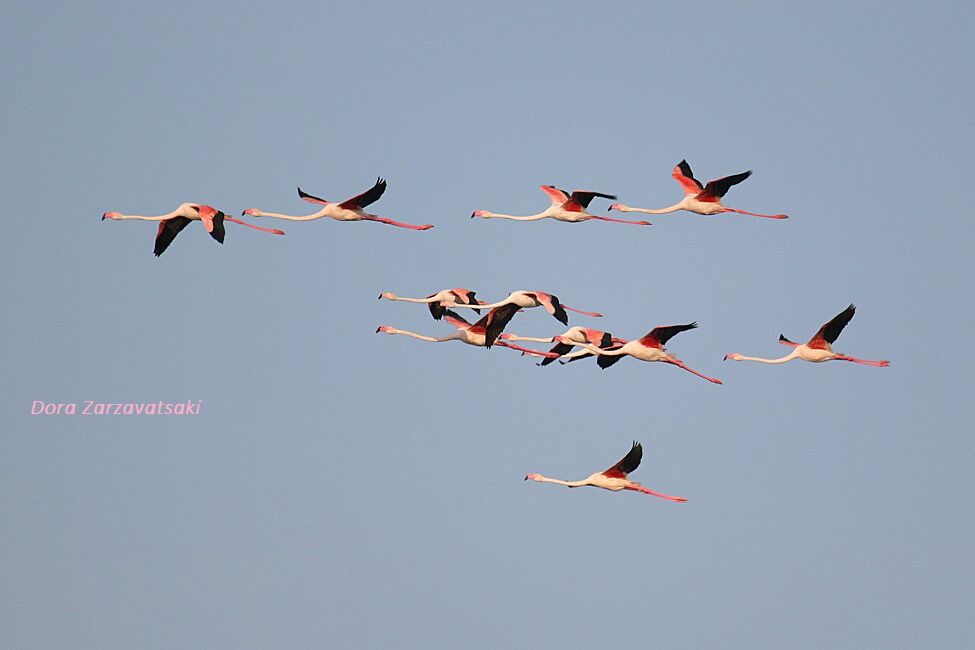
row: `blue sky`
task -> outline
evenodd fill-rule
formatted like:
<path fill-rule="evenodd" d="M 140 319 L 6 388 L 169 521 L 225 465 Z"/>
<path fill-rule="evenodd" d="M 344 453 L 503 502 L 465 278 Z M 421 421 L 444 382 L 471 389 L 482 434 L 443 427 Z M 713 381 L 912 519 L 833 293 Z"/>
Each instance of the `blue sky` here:
<path fill-rule="evenodd" d="M 4 62 L 4 256 L 0 472 L 0 514 L 5 522 L 0 565 L 0 640 L 5 647 L 583 647 L 639 643 L 672 647 L 970 647 L 971 635 L 972 368 L 963 355 L 975 318 L 971 297 L 973 221 L 957 188 L 968 187 L 972 136 L 970 6 L 961 3 L 675 4 L 462 4 L 62 3 L 10 3 L 0 9 L 0 48 Z M 668 346 L 689 365 L 726 382 L 716 387 L 675 368 L 626 360 L 603 372 L 590 363 L 541 368 L 511 352 L 375 335 L 382 323 L 441 337 L 451 331 L 418 306 L 375 300 L 381 290 L 418 296 L 455 285 L 490 301 L 517 289 L 541 289 L 606 318 L 570 320 L 633 339 L 658 324 L 700 322 Z M 755 173 L 725 197 L 731 207 L 791 214 L 789 221 L 677 214 L 655 217 L 653 227 L 470 220 L 472 209 L 530 215 L 548 205 L 539 184 L 615 193 L 627 204 L 664 208 L 682 196 L 669 170 L 685 157 L 701 180 L 749 169 Z M 247 206 L 294 214 L 306 210 L 294 187 L 339 201 L 368 188 L 379 174 L 390 184 L 375 213 L 437 228 L 421 233 L 367 223 L 284 223 L 285 238 L 230 226 L 222 248 L 192 223 L 159 260 L 151 256 L 154 224 L 99 221 L 104 210 L 157 215 L 194 200 L 237 214 Z M 887 370 L 843 364 L 723 364 L 725 352 L 778 356 L 777 335 L 803 340 L 852 301 L 859 309 L 835 347 L 854 356 L 891 359 Z M 644 463 L 631 478 L 690 502 L 522 482 L 527 471 L 576 480 L 616 462 L 634 439 L 644 442 Z M 32 401 L 85 401 L 203 401 L 201 415 L 187 418 L 30 416 Z M 509 330 L 546 337 L 564 329 L 540 309 L 518 315 Z"/>

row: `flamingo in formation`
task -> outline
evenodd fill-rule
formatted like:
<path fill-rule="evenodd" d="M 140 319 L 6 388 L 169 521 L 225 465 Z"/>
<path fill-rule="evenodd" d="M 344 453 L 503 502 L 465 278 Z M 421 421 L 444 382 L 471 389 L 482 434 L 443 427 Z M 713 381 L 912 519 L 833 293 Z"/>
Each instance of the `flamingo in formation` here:
<path fill-rule="evenodd" d="M 541 306 L 549 313 L 565 325 L 569 324 L 566 310 L 594 317 L 602 317 L 601 313 L 584 311 L 562 304 L 558 297 L 544 292 L 517 290 L 509 294 L 504 300 L 491 304 L 480 303 L 477 307 L 485 309 L 492 309 L 508 305 L 516 305 L 521 309 L 527 309 Z M 451 307 L 462 307 L 477 308 L 471 305 L 455 303 L 446 306 Z"/>
<path fill-rule="evenodd" d="M 558 358 L 563 358 L 568 361 L 593 356 L 591 352 L 584 349 L 568 354 L 575 348 L 575 343 L 595 345 L 603 349 L 607 349 L 624 344 L 626 341 L 612 336 L 610 333 L 599 330 L 575 326 L 570 328 L 563 334 L 547 338 L 531 337 L 524 337 L 507 333 L 502 333 L 499 338 L 506 341 L 526 341 L 547 343 L 569 340 L 574 343 L 558 342 L 549 352 L 555 353 Z M 548 356 L 537 365 L 545 366 L 550 364 L 556 359 Z"/>
<path fill-rule="evenodd" d="M 636 212 L 650 214 L 661 214 L 684 210 L 703 215 L 713 215 L 730 212 L 759 217 L 778 219 L 789 218 L 784 214 L 776 214 L 772 215 L 755 213 L 727 207 L 721 204 L 721 199 L 731 187 L 745 180 L 752 174 L 751 170 L 710 181 L 704 186 L 694 177 L 691 169 L 686 160 L 682 160 L 673 170 L 672 175 L 684 189 L 685 197 L 675 205 L 661 209 L 634 208 L 626 205 L 617 203 L 610 206 L 609 210 L 616 210 L 624 212 Z"/>
<path fill-rule="evenodd" d="M 551 206 L 539 214 L 524 216 L 517 216 L 497 213 L 481 210 L 474 211 L 470 217 L 495 218 L 523 221 L 532 221 L 550 218 L 564 222 L 577 223 L 592 220 L 596 220 L 637 225 L 653 225 L 648 221 L 631 221 L 589 214 L 586 210 L 594 197 L 606 198 L 610 200 L 615 200 L 617 196 L 588 191 L 573 191 L 570 196 L 562 190 L 550 185 L 544 185 L 539 188 L 548 195 L 551 201 Z"/>
<path fill-rule="evenodd" d="M 794 349 L 786 356 L 775 359 L 770 359 L 744 356 L 738 353 L 730 353 L 725 356 L 725 360 L 744 361 L 753 361 L 770 364 L 778 364 L 785 363 L 797 358 L 808 362 L 819 363 L 832 360 L 838 360 L 879 367 L 887 367 L 891 364 L 887 360 L 874 361 L 861 359 L 835 352 L 830 348 L 845 327 L 853 317 L 855 312 L 855 306 L 851 303 L 847 308 L 821 327 L 819 331 L 805 344 L 799 344 L 788 339 L 780 334 L 779 342 L 784 345 L 790 346 Z"/>
<path fill-rule="evenodd" d="M 677 334 L 697 327 L 696 322 L 683 325 L 660 326 L 656 327 L 640 339 L 627 342 L 613 349 L 601 349 L 588 344 L 581 344 L 584 348 L 597 355 L 597 364 L 604 369 L 613 365 L 624 356 L 631 356 L 642 361 L 653 362 L 663 362 L 675 365 L 693 374 L 716 384 L 723 384 L 720 379 L 707 376 L 690 368 L 682 361 L 665 350 L 664 346 L 671 338 Z M 578 345 L 570 340 L 557 337 L 560 342 L 571 343 Z"/>
<path fill-rule="evenodd" d="M 230 216 L 208 205 L 193 203 L 182 203 L 179 207 L 167 214 L 155 216 L 127 215 L 117 212 L 104 212 L 101 220 L 109 219 L 116 220 L 137 220 L 160 221 L 155 240 L 154 255 L 158 257 L 164 252 L 183 228 L 192 221 L 201 221 L 209 234 L 218 242 L 222 244 L 225 237 L 224 220 L 246 226 L 260 231 L 278 235 L 285 235 L 284 231 L 256 226 Z"/>
<path fill-rule="evenodd" d="M 446 337 L 436 338 L 387 326 L 380 326 L 375 333 L 384 333 L 392 335 L 405 335 L 425 341 L 438 343 L 452 341 L 458 341 L 473 346 L 490 348 L 495 341 L 489 342 L 487 333 L 489 322 L 490 314 L 484 316 L 473 325 L 452 311 L 447 309 L 442 317 L 457 329 L 454 333 Z M 510 348 L 534 356 L 556 356 L 550 353 L 533 350 L 503 341 L 496 341 L 497 346 Z"/>
<path fill-rule="evenodd" d="M 440 291 L 425 298 L 414 298 L 402 297 L 390 292 L 384 292 L 379 295 L 379 299 L 386 299 L 394 301 L 403 301 L 417 303 L 427 303 L 434 320 L 440 320 L 444 314 L 448 305 L 455 304 L 461 304 L 470 306 L 480 315 L 479 301 L 475 298 L 475 292 L 464 288 L 455 288 Z"/>
<path fill-rule="evenodd" d="M 587 486 L 591 486 L 613 491 L 629 490 L 644 493 L 677 502 L 686 502 L 687 498 L 664 494 L 644 487 L 640 483 L 628 480 L 628 475 L 639 467 L 643 455 L 642 445 L 638 442 L 633 442 L 631 449 L 620 461 L 605 471 L 592 474 L 586 479 L 578 481 L 567 481 L 551 478 L 535 473 L 528 474 L 524 479 L 540 482 L 548 482 L 566 486 L 571 488 Z"/>
<path fill-rule="evenodd" d="M 300 198 L 308 202 L 325 206 L 320 211 L 310 215 L 300 216 L 287 215 L 278 213 L 265 212 L 255 208 L 250 208 L 243 211 L 243 215 L 249 215 L 257 217 L 267 217 L 298 221 L 308 221 L 324 218 L 329 218 L 339 221 L 372 221 L 415 230 L 426 230 L 433 228 L 432 224 L 415 225 L 395 221 L 364 212 L 363 209 L 378 200 L 386 190 L 387 184 L 385 180 L 378 177 L 376 182 L 372 188 L 343 202 L 330 202 L 302 191 L 299 186 L 298 193 Z"/>

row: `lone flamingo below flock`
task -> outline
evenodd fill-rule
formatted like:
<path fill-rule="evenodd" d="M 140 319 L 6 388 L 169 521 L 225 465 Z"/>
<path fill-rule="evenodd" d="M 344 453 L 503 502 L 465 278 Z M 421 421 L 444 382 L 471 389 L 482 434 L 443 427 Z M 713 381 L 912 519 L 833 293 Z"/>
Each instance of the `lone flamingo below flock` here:
<path fill-rule="evenodd" d="M 651 495 L 677 502 L 687 502 L 686 498 L 657 492 L 628 479 L 628 475 L 638 468 L 641 462 L 643 453 L 642 445 L 638 442 L 634 442 L 628 453 L 617 463 L 605 471 L 592 474 L 585 479 L 578 481 L 567 481 L 551 478 L 535 473 L 528 474 L 524 479 L 540 482 L 548 482 L 566 486 L 571 488 L 589 486 L 596 487 L 616 492 L 623 490 L 629 490 Z"/>
<path fill-rule="evenodd" d="M 608 209 L 626 212 L 636 212 L 650 214 L 661 214 L 684 210 L 703 215 L 713 215 L 731 212 L 752 216 L 776 219 L 785 219 L 789 217 L 784 214 L 760 214 L 724 206 L 720 201 L 731 187 L 742 182 L 752 174 L 751 170 L 710 181 L 704 186 L 694 177 L 691 169 L 686 160 L 682 160 L 672 171 L 672 176 L 682 187 L 685 193 L 684 199 L 672 206 L 661 209 L 634 208 L 620 203 L 611 205 Z"/>
<path fill-rule="evenodd" d="M 772 359 L 745 356 L 738 353 L 730 353 L 725 356 L 725 360 L 742 361 L 752 361 L 770 364 L 780 364 L 796 359 L 817 363 L 833 360 L 838 360 L 878 367 L 888 367 L 891 363 L 886 360 L 875 361 L 861 359 L 832 351 L 831 347 L 847 324 L 851 321 L 855 313 L 855 306 L 851 303 L 847 308 L 821 327 L 819 331 L 805 344 L 799 344 L 788 339 L 780 334 L 779 340 L 781 344 L 793 347 L 792 352 L 782 358 Z"/>
<path fill-rule="evenodd" d="M 309 221 L 324 218 L 329 218 L 339 221 L 372 221 L 414 230 L 426 230 L 433 228 L 432 224 L 415 225 L 396 221 L 364 212 L 364 208 L 377 201 L 385 191 L 388 183 L 383 179 L 379 177 L 373 187 L 360 194 L 342 202 L 330 202 L 302 191 L 299 186 L 298 191 L 299 197 L 308 202 L 325 206 L 320 211 L 310 215 L 299 216 L 268 212 L 254 208 L 250 208 L 243 211 L 243 215 L 284 219 L 294 221 Z"/>
<path fill-rule="evenodd" d="M 158 257 L 165 251 L 179 233 L 192 221 L 198 220 L 202 222 L 207 232 L 218 242 L 222 244 L 225 237 L 224 220 L 236 223 L 267 233 L 279 235 L 285 235 L 284 231 L 260 227 L 226 215 L 222 212 L 208 205 L 193 203 L 184 203 L 168 214 L 155 216 L 127 215 L 117 212 L 106 212 L 102 215 L 102 219 L 160 221 L 155 240 L 154 255 Z"/>

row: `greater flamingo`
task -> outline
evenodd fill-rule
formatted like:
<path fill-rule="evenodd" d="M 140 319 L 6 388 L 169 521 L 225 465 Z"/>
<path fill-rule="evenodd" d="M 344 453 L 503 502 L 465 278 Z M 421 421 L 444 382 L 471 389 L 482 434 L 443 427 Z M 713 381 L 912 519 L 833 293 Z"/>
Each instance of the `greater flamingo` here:
<path fill-rule="evenodd" d="M 805 344 L 799 344 L 792 341 L 780 334 L 779 340 L 781 344 L 793 347 L 792 352 L 782 358 L 770 359 L 744 356 L 738 353 L 730 353 L 725 356 L 725 360 L 741 361 L 742 360 L 773 364 L 785 363 L 797 358 L 805 361 L 817 363 L 833 360 L 847 361 L 867 365 L 879 367 L 886 367 L 890 365 L 889 361 L 884 360 L 878 361 L 865 360 L 834 352 L 831 347 L 844 328 L 854 316 L 855 306 L 851 303 L 847 308 L 821 327 L 819 331 Z"/>
<path fill-rule="evenodd" d="M 561 335 L 546 338 L 532 337 L 526 337 L 505 333 L 501 334 L 499 338 L 506 341 L 526 341 L 548 343 L 556 342 L 557 339 L 571 341 L 582 344 L 588 343 L 606 349 L 626 343 L 626 341 L 613 337 L 610 333 L 599 330 L 575 326 L 570 328 Z M 555 346 L 551 348 L 551 352 L 569 361 L 592 356 L 591 352 L 583 349 L 569 355 L 575 346 L 571 343 L 557 342 Z M 556 359 L 548 356 L 537 365 L 545 366 L 550 364 Z"/>
<path fill-rule="evenodd" d="M 632 221 L 600 216 L 589 214 L 586 210 L 593 197 L 599 197 L 615 200 L 616 196 L 596 192 L 584 191 L 573 191 L 569 196 L 562 190 L 550 185 L 544 185 L 539 187 L 549 196 L 551 203 L 549 208 L 538 214 L 526 216 L 518 216 L 495 213 L 489 211 L 479 210 L 472 213 L 471 217 L 510 219 L 520 221 L 531 221 L 551 218 L 559 221 L 575 223 L 591 220 L 596 220 L 637 225 L 653 225 L 647 221 Z"/>
<path fill-rule="evenodd" d="M 647 488 L 636 482 L 628 480 L 627 475 L 639 467 L 642 459 L 642 445 L 638 442 L 633 442 L 633 445 L 627 454 L 617 463 L 605 471 L 594 473 L 584 480 L 576 481 L 567 481 L 546 477 L 536 473 L 528 474 L 525 479 L 540 482 L 548 482 L 566 486 L 571 488 L 587 486 L 592 486 L 612 491 L 630 490 L 655 496 L 677 502 L 686 502 L 687 498 L 664 494 Z"/>
<path fill-rule="evenodd" d="M 446 310 L 443 316 L 445 320 L 457 329 L 454 333 L 446 337 L 436 338 L 387 326 L 380 326 L 375 333 L 384 333 L 392 335 L 405 335 L 425 341 L 438 343 L 452 341 L 458 341 L 473 346 L 490 348 L 491 344 L 487 343 L 487 330 L 490 314 L 484 316 L 473 325 L 452 311 Z M 510 348 L 534 356 L 556 356 L 549 353 L 533 350 L 503 341 L 496 341 L 497 346 Z"/>
<path fill-rule="evenodd" d="M 101 219 L 160 221 L 155 240 L 154 255 L 158 257 L 164 252 L 184 227 L 192 221 L 198 220 L 202 222 L 208 233 L 217 241 L 222 244 L 225 237 L 224 220 L 243 225 L 260 231 L 278 235 L 285 235 L 284 231 L 256 226 L 230 216 L 208 205 L 193 203 L 184 203 L 168 214 L 155 216 L 127 215 L 117 212 L 104 212 Z"/>
<path fill-rule="evenodd" d="M 479 302 L 475 297 L 475 292 L 464 288 L 455 288 L 440 291 L 425 298 L 412 298 L 402 297 L 390 292 L 384 292 L 379 295 L 379 299 L 385 298 L 389 300 L 428 304 L 430 312 L 435 320 L 440 320 L 445 312 L 445 308 L 452 304 L 461 304 L 471 306 L 478 314 L 480 313 Z"/>
<path fill-rule="evenodd" d="M 300 216 L 287 215 L 278 213 L 265 212 L 255 208 L 250 208 L 243 211 L 243 215 L 277 218 L 295 221 L 308 221 L 323 218 L 329 218 L 339 221 L 372 221 L 415 230 L 425 230 L 433 228 L 433 224 L 414 225 L 395 221 L 364 212 L 363 208 L 377 201 L 385 192 L 387 184 L 384 179 L 378 178 L 374 186 L 368 190 L 343 202 L 330 202 L 304 192 L 298 187 L 299 198 L 311 203 L 319 204 L 324 206 L 320 211 L 310 215 Z"/>
<path fill-rule="evenodd" d="M 624 356 L 631 356 L 642 361 L 653 362 L 663 362 L 673 364 L 715 384 L 723 384 L 720 379 L 709 377 L 688 367 L 684 362 L 667 352 L 664 346 L 672 337 L 681 332 L 696 328 L 696 323 L 682 325 L 662 326 L 656 327 L 643 337 L 637 340 L 630 341 L 615 349 L 601 349 L 588 344 L 579 344 L 567 339 L 556 338 L 562 342 L 580 345 L 594 354 L 598 355 L 597 362 L 601 369 L 608 368 Z"/>
<path fill-rule="evenodd" d="M 703 187 L 693 176 L 691 169 L 686 160 L 682 160 L 673 170 L 672 175 L 681 185 L 686 195 L 679 203 L 667 208 L 658 209 L 633 208 L 623 204 L 612 204 L 608 210 L 618 210 L 624 212 L 636 212 L 650 214 L 663 214 L 681 210 L 685 210 L 702 215 L 713 215 L 730 212 L 759 217 L 778 219 L 789 218 L 784 214 L 760 214 L 727 207 L 721 204 L 721 199 L 731 187 L 743 181 L 752 174 L 751 170 L 710 181 Z"/>
<path fill-rule="evenodd" d="M 479 308 L 491 309 L 507 305 L 516 305 L 520 308 L 525 309 L 541 306 L 563 324 L 568 325 L 568 317 L 566 310 L 594 317 L 602 317 L 602 314 L 595 312 L 588 312 L 564 305 L 560 301 L 557 296 L 539 291 L 529 291 L 519 290 L 511 293 L 502 301 L 488 304 L 480 303 Z M 471 305 L 454 303 L 446 306 L 453 307 L 463 307 L 476 308 Z"/>

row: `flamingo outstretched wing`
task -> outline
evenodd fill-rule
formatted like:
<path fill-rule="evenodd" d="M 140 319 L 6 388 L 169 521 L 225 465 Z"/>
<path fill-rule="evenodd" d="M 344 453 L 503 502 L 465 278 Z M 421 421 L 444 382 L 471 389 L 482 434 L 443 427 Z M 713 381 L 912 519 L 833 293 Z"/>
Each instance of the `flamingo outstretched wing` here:
<path fill-rule="evenodd" d="M 694 177 L 691 169 L 686 160 L 682 160 L 672 171 L 672 176 L 683 188 L 685 195 L 692 196 L 699 194 L 704 188 Z"/>
<path fill-rule="evenodd" d="M 638 468 L 642 459 L 643 452 L 641 443 L 634 441 L 632 446 L 628 453 L 617 463 L 602 473 L 605 476 L 613 478 L 626 478 L 628 474 Z"/>
<path fill-rule="evenodd" d="M 181 216 L 177 216 L 160 222 L 155 240 L 154 251 L 154 255 L 158 257 L 164 252 L 183 228 L 190 223 L 191 219 Z"/>
<path fill-rule="evenodd" d="M 349 199 L 341 203 L 339 207 L 352 210 L 364 208 L 378 200 L 386 190 L 387 184 L 385 180 L 379 177 L 373 187 L 360 194 Z"/>
<path fill-rule="evenodd" d="M 715 180 L 709 181 L 704 188 L 695 198 L 702 201 L 715 202 L 725 195 L 731 187 L 742 182 L 752 174 L 751 170 L 741 173 L 728 176 Z"/>

